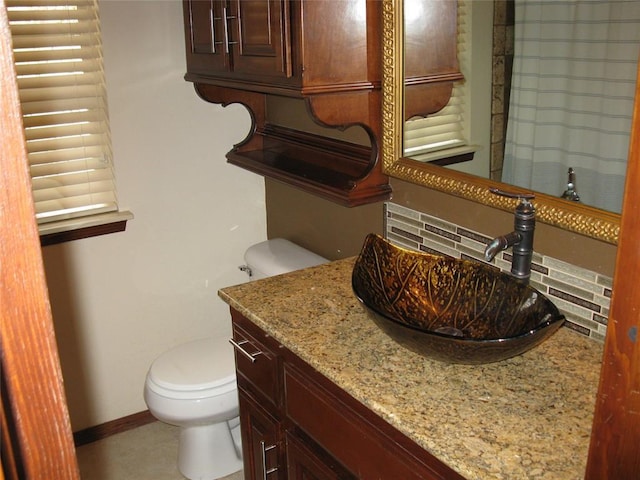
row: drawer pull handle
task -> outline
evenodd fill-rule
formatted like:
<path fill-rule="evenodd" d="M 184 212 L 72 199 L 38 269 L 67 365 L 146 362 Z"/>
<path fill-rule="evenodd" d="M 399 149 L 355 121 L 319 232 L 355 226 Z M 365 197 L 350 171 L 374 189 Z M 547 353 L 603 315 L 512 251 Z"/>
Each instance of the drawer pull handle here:
<path fill-rule="evenodd" d="M 249 343 L 248 340 L 243 340 L 237 343 L 234 339 L 229 339 L 229 342 L 233 345 L 236 350 L 246 357 L 253 363 L 256 361 L 257 356 L 264 352 L 259 351 L 252 354 L 246 351 L 242 346 Z"/>
<path fill-rule="evenodd" d="M 260 441 L 261 450 L 262 466 L 263 476 L 263 480 L 267 480 L 267 475 L 268 475 L 277 471 L 279 467 L 274 467 L 267 470 L 266 461 L 266 456 L 267 452 L 271 450 L 276 448 L 276 445 L 271 445 L 267 447 L 264 441 Z"/>

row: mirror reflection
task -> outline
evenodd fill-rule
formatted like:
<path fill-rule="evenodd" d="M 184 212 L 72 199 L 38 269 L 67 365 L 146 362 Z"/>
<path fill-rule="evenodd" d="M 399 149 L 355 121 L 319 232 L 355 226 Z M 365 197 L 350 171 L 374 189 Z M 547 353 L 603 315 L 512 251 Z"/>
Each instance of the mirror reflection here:
<path fill-rule="evenodd" d="M 624 185 L 638 57 L 640 50 L 640 1 L 622 2 L 540 2 L 528 0 L 509 0 L 505 2 L 458 0 L 458 57 L 465 80 L 456 84 L 449 104 L 436 114 L 425 117 L 405 114 L 403 151 L 405 156 L 423 162 L 427 162 L 559 197 L 619 213 Z M 409 72 L 418 45 L 412 39 L 420 20 L 420 0 L 404 0 L 405 71 Z"/>

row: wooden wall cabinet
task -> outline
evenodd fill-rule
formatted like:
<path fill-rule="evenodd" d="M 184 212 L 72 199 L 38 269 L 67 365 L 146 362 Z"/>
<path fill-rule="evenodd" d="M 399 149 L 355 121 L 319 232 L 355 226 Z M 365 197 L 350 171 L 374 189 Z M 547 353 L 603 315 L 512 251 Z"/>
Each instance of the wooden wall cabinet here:
<path fill-rule="evenodd" d="M 314 0 L 183 0 L 187 69 L 186 79 L 195 83 L 205 83 L 247 90 L 298 97 L 324 93 L 367 91 L 380 87 L 381 79 L 381 8 L 378 0 L 331 0 L 330 7 L 327 2 Z"/>
<path fill-rule="evenodd" d="M 235 353 L 240 406 L 245 478 L 249 480 L 265 479 L 292 480 L 342 480 L 378 478 L 396 478 L 406 480 L 457 480 L 463 478 L 361 404 L 232 308 L 233 336 L 238 346 Z"/>
<path fill-rule="evenodd" d="M 403 35 L 404 112 L 405 120 L 417 116 L 423 116 L 439 111 L 448 103 L 454 82 L 464 78 L 460 71 L 457 56 L 457 41 L 452 39 L 457 39 L 457 2 L 444 2 L 440 0 L 413 0 L 404 3 Z"/>
<path fill-rule="evenodd" d="M 391 192 L 387 176 L 382 173 L 381 156 L 382 121 L 381 110 L 383 1 L 373 0 L 183 0 L 187 70 L 185 79 L 193 83 L 199 96 L 209 102 L 225 105 L 239 102 L 251 112 L 253 127 L 247 138 L 226 155 L 230 163 L 299 188 L 345 206 L 354 206 L 389 199 Z M 268 118 L 265 95 L 274 95 L 298 98 L 304 101 L 309 114 L 319 125 L 341 129 L 354 125 L 362 126 L 369 134 L 371 145 L 363 146 L 271 124 Z M 450 96 L 452 79 L 438 73 L 432 80 L 429 91 L 440 98 L 429 100 L 444 104 Z M 438 45 L 449 44 L 454 47 L 446 50 L 455 56 L 455 2 L 436 2 L 452 13 L 454 29 L 437 29 Z M 447 62 L 457 65 L 455 58 Z"/>
<path fill-rule="evenodd" d="M 190 0 L 183 2 L 186 30 L 188 76 L 196 79 L 200 76 L 207 78 L 213 76 L 230 79 L 243 79 L 250 82 L 285 81 L 291 78 L 291 45 L 289 41 L 289 25 L 285 3 L 277 0 L 254 1 L 200 0 Z"/>

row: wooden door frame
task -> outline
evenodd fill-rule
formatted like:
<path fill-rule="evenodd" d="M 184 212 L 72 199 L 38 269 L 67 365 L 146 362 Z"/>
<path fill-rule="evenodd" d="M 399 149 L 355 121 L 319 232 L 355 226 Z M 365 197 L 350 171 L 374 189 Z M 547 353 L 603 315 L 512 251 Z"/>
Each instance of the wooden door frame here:
<path fill-rule="evenodd" d="M 640 478 L 640 249 L 638 245 L 640 241 L 640 62 L 639 64 L 625 188 L 610 310 L 599 387 L 596 404 L 586 476 L 586 480 L 616 480 Z"/>
<path fill-rule="evenodd" d="M 4 0 L 0 0 L 0 108 L 2 112 L 0 127 L 0 316 L 0 354 L 2 374 L 2 401 L 0 413 L 2 432 L 2 478 L 37 480 L 71 480 L 80 478 L 64 391 L 43 264 L 38 230 L 36 225 L 20 104 L 16 82 L 10 33 Z"/>

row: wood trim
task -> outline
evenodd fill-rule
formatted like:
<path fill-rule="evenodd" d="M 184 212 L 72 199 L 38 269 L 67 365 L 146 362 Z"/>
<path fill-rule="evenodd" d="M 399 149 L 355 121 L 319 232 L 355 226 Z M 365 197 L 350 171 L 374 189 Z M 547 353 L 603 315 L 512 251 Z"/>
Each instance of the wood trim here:
<path fill-rule="evenodd" d="M 444 166 L 450 165 L 472 161 L 474 157 L 475 151 L 466 153 L 455 155 L 427 162 L 433 165 Z"/>
<path fill-rule="evenodd" d="M 0 355 L 3 384 L 2 425 L 12 426 L 1 433 L 5 442 L 9 438 L 14 451 L 6 453 L 12 457 L 2 459 L 2 478 L 17 479 L 15 475 L 32 480 L 80 480 L 80 475 L 76 459 L 56 343 L 31 190 L 31 180 L 28 174 L 26 147 L 14 67 L 10 33 L 4 0 L 0 0 L 0 149 L 0 225 L 0 318 Z"/>
<path fill-rule="evenodd" d="M 86 238 L 113 233 L 125 231 L 127 222 L 126 220 L 125 220 L 115 222 L 106 224 L 80 228 L 78 229 L 61 232 L 46 234 L 40 236 L 41 246 L 48 246 L 60 243 Z"/>
<path fill-rule="evenodd" d="M 115 434 L 120 433 L 149 424 L 157 421 L 149 411 L 145 410 L 140 412 L 117 419 L 98 425 L 74 432 L 74 442 L 76 447 L 80 446 L 104 439 Z"/>
<path fill-rule="evenodd" d="M 640 144 L 640 75 L 636 91 L 625 189 L 611 303 L 599 389 L 596 400 L 596 406 L 586 476 L 587 480 L 611 480 L 640 478 L 640 385 L 640 250 L 637 245 L 640 234 Z"/>

